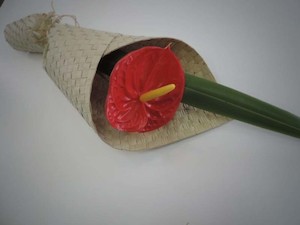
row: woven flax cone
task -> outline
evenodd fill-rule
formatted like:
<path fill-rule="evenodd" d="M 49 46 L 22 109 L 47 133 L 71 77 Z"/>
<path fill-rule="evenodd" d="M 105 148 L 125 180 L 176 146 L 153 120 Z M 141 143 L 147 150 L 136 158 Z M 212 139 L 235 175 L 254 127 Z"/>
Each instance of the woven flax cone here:
<path fill-rule="evenodd" d="M 103 140 L 114 148 L 128 150 L 141 150 L 159 147 L 200 133 L 220 125 L 228 121 L 228 119 L 224 117 L 185 105 L 181 104 L 174 118 L 168 124 L 161 128 L 156 130 L 144 133 L 134 133 L 122 132 L 112 128 L 105 117 L 104 108 L 108 87 L 109 81 L 100 75 L 96 75 L 97 68 L 101 59 L 106 55 L 118 49 L 128 52 L 135 50 L 144 46 L 155 46 L 164 47 L 172 42 L 172 49 L 179 59 L 185 71 L 191 74 L 211 80 L 215 80 L 204 61 L 196 51 L 182 41 L 171 38 L 158 38 L 138 37 L 92 30 L 68 25 L 60 25 L 54 13 L 31 15 L 7 25 L 4 32 L 6 39 L 10 45 L 16 49 L 31 52 L 44 52 L 44 67 L 48 74 L 59 88 L 70 101 L 88 123 L 98 134 Z"/>

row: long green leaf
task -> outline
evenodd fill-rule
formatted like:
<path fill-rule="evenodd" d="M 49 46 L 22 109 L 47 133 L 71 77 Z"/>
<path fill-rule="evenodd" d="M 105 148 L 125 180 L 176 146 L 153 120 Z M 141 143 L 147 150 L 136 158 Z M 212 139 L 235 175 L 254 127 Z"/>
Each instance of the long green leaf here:
<path fill-rule="evenodd" d="M 299 117 L 277 107 L 240 92 L 216 83 L 208 80 L 191 75 L 185 73 L 186 81 L 182 102 L 191 105 L 195 107 L 222 115 L 261 127 L 296 137 L 300 138 L 300 117 Z"/>

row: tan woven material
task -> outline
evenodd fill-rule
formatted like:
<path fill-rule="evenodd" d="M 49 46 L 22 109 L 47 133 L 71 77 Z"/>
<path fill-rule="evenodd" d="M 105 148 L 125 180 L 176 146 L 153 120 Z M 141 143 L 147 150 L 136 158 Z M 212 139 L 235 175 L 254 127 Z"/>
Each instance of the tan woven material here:
<path fill-rule="evenodd" d="M 47 33 L 52 26 L 59 22 L 59 18 L 58 20 L 53 11 L 49 13 L 33 14 L 28 16 L 7 25 L 4 31 L 5 38 L 12 47 L 18 50 L 29 52 L 38 53 L 42 53 L 47 42 Z"/>
<path fill-rule="evenodd" d="M 207 79 L 214 80 L 213 76 L 203 60 L 196 51 L 182 41 L 171 38 L 158 38 L 138 37 L 92 30 L 73 26 L 54 23 L 50 14 L 34 14 L 8 25 L 7 26 L 4 33 L 8 43 L 18 50 L 33 52 L 44 52 L 44 67 L 48 74 L 59 88 L 70 101 L 88 123 L 98 134 L 103 140 L 114 148 L 128 150 L 141 150 L 155 148 L 178 141 L 185 138 L 195 135 L 220 125 L 228 121 L 228 119 L 193 107 L 181 104 L 173 120 L 163 127 L 154 131 L 143 133 L 131 133 L 119 131 L 111 127 L 106 118 L 104 112 L 104 107 L 109 81 L 103 76 L 96 74 L 97 67 L 102 57 L 119 48 L 127 52 L 146 46 L 157 46 L 164 47 L 172 42 L 172 49 L 179 59 L 185 71 Z M 37 27 L 44 27 L 45 24 L 51 24 L 48 30 L 36 33 Z"/>

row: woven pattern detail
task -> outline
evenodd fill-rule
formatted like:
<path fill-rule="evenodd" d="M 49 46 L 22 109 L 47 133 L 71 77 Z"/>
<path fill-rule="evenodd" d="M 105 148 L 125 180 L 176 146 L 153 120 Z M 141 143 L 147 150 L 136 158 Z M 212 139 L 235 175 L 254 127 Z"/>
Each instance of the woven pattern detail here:
<path fill-rule="evenodd" d="M 33 14 L 16 21 L 12 23 L 7 25 L 4 31 L 4 34 L 7 41 L 13 48 L 24 51 L 29 52 L 42 53 L 47 42 L 47 38 L 46 33 L 48 29 L 56 23 L 52 20 L 53 16 L 52 13 L 44 14 Z M 44 26 L 44 33 L 40 33 L 41 30 L 41 26 Z"/>
<path fill-rule="evenodd" d="M 104 53 L 104 55 L 105 55 L 115 50 L 120 48 L 131 44 L 140 41 L 145 40 L 150 38 L 139 36 L 137 36 L 123 35 L 120 34 L 116 36 L 115 37 L 112 41 L 108 46 Z M 127 50 L 128 53 L 131 50 Z"/>
<path fill-rule="evenodd" d="M 48 38 L 48 45 L 44 55 L 45 59 L 44 65 L 47 72 L 52 79 L 60 89 L 80 113 L 90 126 L 94 127 L 91 116 L 90 105 L 90 96 L 92 84 L 99 61 L 103 53 L 116 34 L 95 31 L 77 27 L 65 25 L 57 25 L 51 29 Z"/>

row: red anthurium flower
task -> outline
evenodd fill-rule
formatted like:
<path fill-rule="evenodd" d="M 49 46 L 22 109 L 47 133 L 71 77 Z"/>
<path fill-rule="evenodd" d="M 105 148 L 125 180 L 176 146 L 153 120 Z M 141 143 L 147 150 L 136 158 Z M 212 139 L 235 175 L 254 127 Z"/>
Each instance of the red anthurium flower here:
<path fill-rule="evenodd" d="M 115 66 L 110 76 L 110 84 L 106 104 L 106 116 L 111 125 L 115 128 L 123 131 L 134 132 L 143 132 L 156 129 L 166 124 L 173 118 L 183 96 L 185 82 L 184 73 L 179 61 L 168 45 L 166 48 L 154 47 L 145 47 L 128 54 L 119 61 Z"/>

